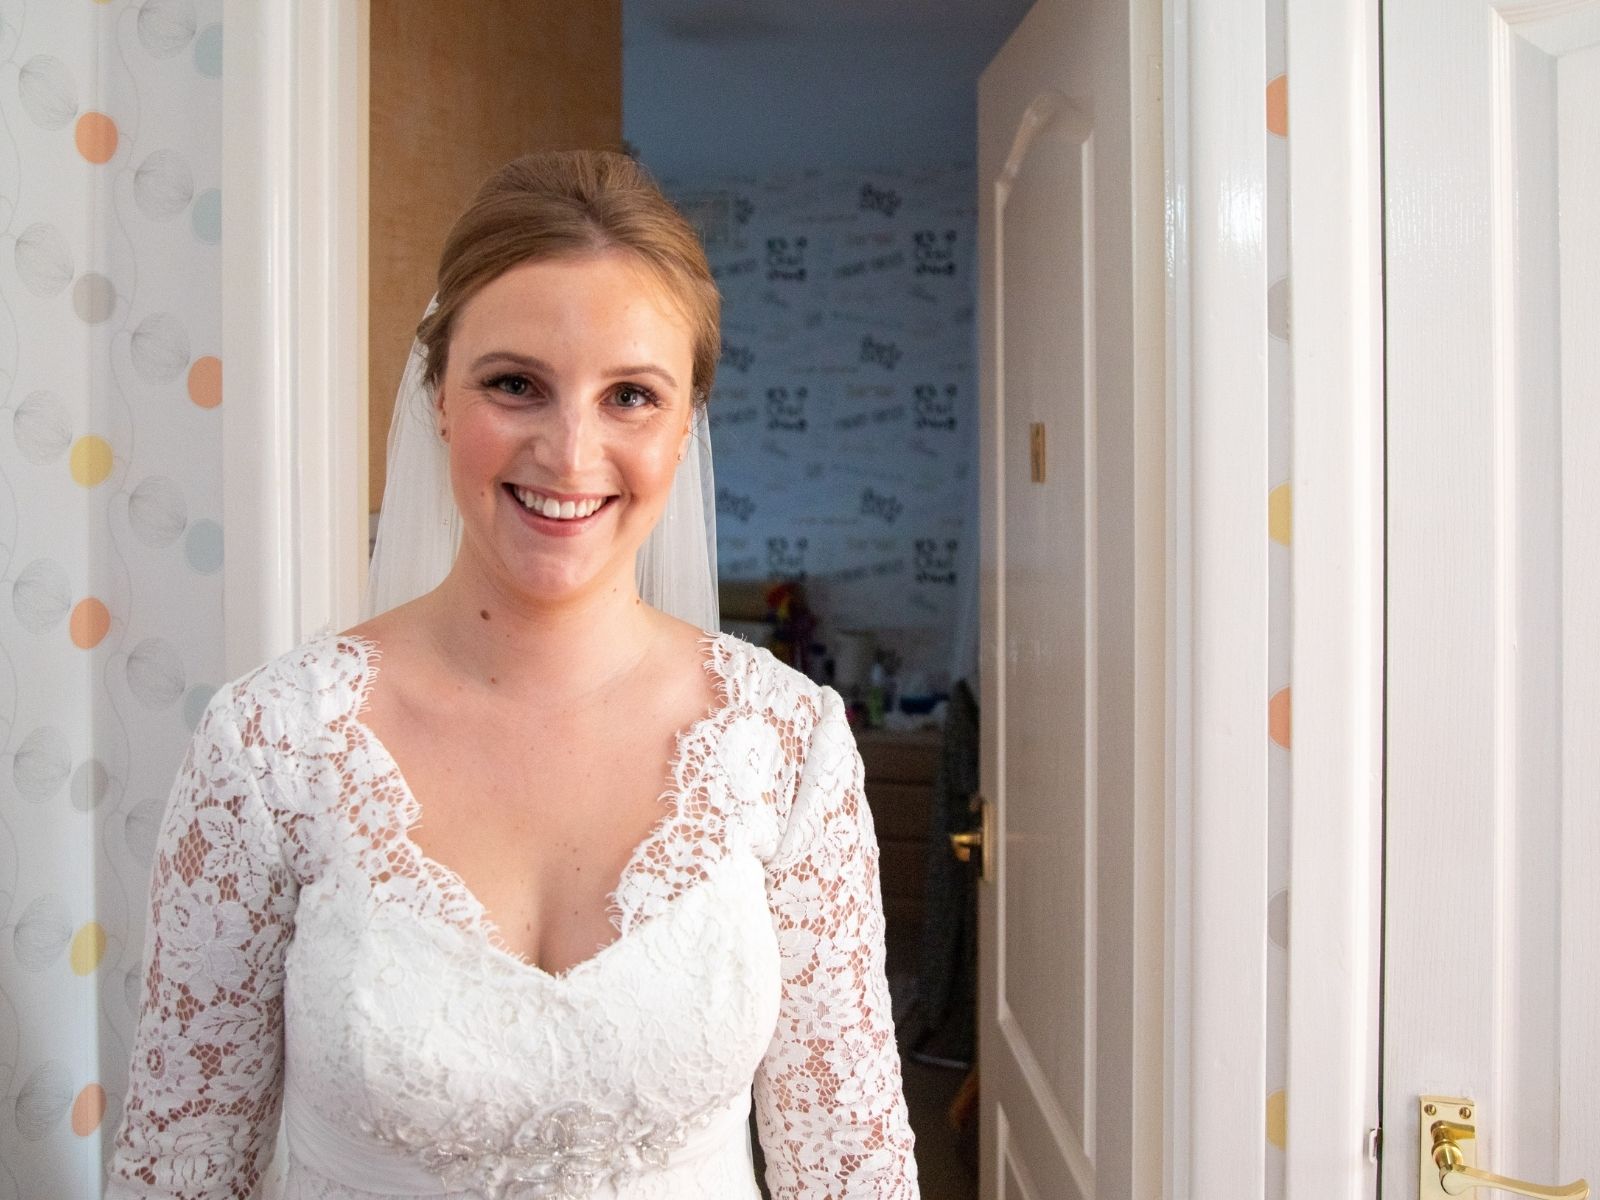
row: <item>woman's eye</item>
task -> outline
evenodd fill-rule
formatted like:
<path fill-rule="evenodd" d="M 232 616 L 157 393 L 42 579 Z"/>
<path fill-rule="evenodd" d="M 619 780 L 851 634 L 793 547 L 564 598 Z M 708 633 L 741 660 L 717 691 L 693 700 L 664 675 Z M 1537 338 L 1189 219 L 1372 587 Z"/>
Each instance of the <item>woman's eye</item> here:
<path fill-rule="evenodd" d="M 616 401 L 621 408 L 640 408 L 652 405 L 657 402 L 655 395 L 648 389 L 634 385 L 623 385 L 616 390 Z"/>
<path fill-rule="evenodd" d="M 496 376 L 488 381 L 487 386 L 493 389 L 515 397 L 525 397 L 532 393 L 532 384 L 527 378 L 517 375 Z"/>

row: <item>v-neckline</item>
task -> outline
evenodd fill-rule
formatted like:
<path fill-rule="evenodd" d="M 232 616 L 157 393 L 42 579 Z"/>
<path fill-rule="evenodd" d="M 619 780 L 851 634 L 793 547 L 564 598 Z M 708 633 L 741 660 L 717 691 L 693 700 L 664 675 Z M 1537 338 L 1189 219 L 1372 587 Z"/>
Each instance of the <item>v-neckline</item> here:
<path fill-rule="evenodd" d="M 642 839 L 633 847 L 612 889 L 607 893 L 608 919 L 616 934 L 590 954 L 560 971 L 551 971 L 511 947 L 493 916 L 458 871 L 428 854 L 412 836 L 425 811 L 393 753 L 363 717 L 377 674 L 383 647 L 371 637 L 346 633 L 334 636 L 358 650 L 361 667 L 355 702 L 345 718 L 399 789 L 399 810 L 395 815 L 395 836 L 415 858 L 427 880 L 463 905 L 472 915 L 471 925 L 495 954 L 546 982 L 561 983 L 594 966 L 650 920 L 624 927 L 618 913 L 619 898 L 643 858 L 682 814 L 685 786 L 680 778 L 689 748 L 732 715 L 737 701 L 731 672 L 724 665 L 732 660 L 732 634 L 703 632 L 698 644 L 706 649 L 700 666 L 716 680 L 717 699 L 708 712 L 677 731 L 666 771 L 670 781 L 657 800 L 664 810 Z M 674 906 L 683 896 L 672 899 Z"/>

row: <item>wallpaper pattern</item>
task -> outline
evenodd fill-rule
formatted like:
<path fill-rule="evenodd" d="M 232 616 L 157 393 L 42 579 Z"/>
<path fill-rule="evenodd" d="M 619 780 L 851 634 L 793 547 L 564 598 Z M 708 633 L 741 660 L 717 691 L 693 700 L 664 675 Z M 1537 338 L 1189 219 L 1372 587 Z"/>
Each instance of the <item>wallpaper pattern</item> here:
<path fill-rule="evenodd" d="M 139 992 L 147 876 L 162 808 L 191 730 L 221 673 L 220 254 L 222 0 L 0 0 L 0 576 L 0 1195 L 0 1199 L 99 1197 L 103 1154 L 117 1125 Z"/>
<path fill-rule="evenodd" d="M 1288 900 L 1290 844 L 1291 648 L 1293 630 L 1291 596 L 1292 484 L 1292 392 L 1290 356 L 1288 128 L 1284 0 L 1266 0 L 1266 79 L 1264 89 L 1267 164 L 1268 370 L 1268 473 L 1273 485 L 1265 502 L 1269 561 L 1268 693 L 1265 724 L 1269 757 L 1268 964 L 1266 1010 L 1267 1111 L 1265 1193 L 1267 1200 L 1283 1200 L 1286 1187 L 1285 1141 L 1288 1020 Z"/>
<path fill-rule="evenodd" d="M 971 645 L 951 646 L 951 629 L 976 623 L 977 454 L 975 311 L 976 179 L 969 167 L 873 174 L 823 170 L 751 180 L 680 183 L 670 188 L 702 230 L 724 301 L 724 350 L 710 407 L 717 473 L 719 571 L 724 579 L 804 578 L 824 645 L 839 628 L 870 628 L 903 658 L 902 678 L 944 687 L 977 658 Z"/>

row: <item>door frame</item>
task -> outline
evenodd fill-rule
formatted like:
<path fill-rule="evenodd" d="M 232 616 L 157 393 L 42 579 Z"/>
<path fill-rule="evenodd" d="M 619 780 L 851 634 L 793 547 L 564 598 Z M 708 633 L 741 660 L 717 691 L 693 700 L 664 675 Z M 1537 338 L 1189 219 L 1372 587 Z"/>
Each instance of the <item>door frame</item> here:
<path fill-rule="evenodd" d="M 1381 6 L 1362 0 L 1288 0 L 1290 247 L 1294 289 L 1291 345 L 1294 431 L 1293 730 L 1290 945 L 1310 951 L 1290 954 L 1288 1061 L 1287 1195 L 1374 1196 L 1381 1136 L 1379 1099 L 1384 767 L 1385 426 L 1380 32 Z"/>
<path fill-rule="evenodd" d="M 1264 1194 L 1266 1141 L 1267 779 L 1265 723 L 1267 596 L 1267 423 L 1265 5 L 1259 0 L 1166 0 L 1166 69 L 1172 567 L 1173 775 L 1169 796 L 1167 1197 Z M 1287 1081 L 1286 1194 L 1369 1198 L 1377 1188 L 1371 1131 L 1378 1129 L 1378 998 L 1381 937 L 1383 546 L 1382 218 L 1377 8 L 1363 0 L 1285 0 L 1289 107 L 1290 259 L 1293 265 L 1293 720 Z"/>
<path fill-rule="evenodd" d="M 1167 202 L 1168 664 L 1164 1193 L 1171 1200 L 1214 1194 L 1260 1196 L 1265 1181 L 1266 747 L 1259 724 L 1230 717 L 1263 708 L 1266 695 L 1266 322 L 1264 70 L 1265 11 L 1261 0 L 1164 0 L 1163 79 Z M 1294 410 L 1294 724 L 1290 930 L 1292 957 L 1289 996 L 1287 1194 L 1372 1195 L 1367 1132 L 1377 1127 L 1377 970 L 1381 933 L 1383 402 L 1378 14 L 1363 0 L 1286 0 L 1289 77 Z M 357 619 L 366 539 L 367 0 L 224 0 L 230 54 L 224 78 L 224 356 L 229 384 L 224 426 L 225 662 L 237 674 L 319 632 Z"/>
<path fill-rule="evenodd" d="M 367 539 L 367 283 L 368 0 L 224 0 L 228 55 L 223 85 L 223 344 L 227 382 L 223 429 L 223 505 L 227 547 L 223 571 L 225 673 L 236 676 L 316 634 L 355 623 L 363 590 Z"/>

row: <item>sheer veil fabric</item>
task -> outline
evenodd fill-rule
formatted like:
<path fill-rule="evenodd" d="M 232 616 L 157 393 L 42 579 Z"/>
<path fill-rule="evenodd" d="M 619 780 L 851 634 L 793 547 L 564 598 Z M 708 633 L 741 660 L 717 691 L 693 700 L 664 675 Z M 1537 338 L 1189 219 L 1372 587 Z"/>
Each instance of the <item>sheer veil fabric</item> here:
<path fill-rule="evenodd" d="M 414 340 L 397 393 L 388 441 L 385 489 L 361 616 L 367 619 L 429 592 L 443 580 L 453 564 L 461 536 L 461 520 L 451 490 L 447 446 L 437 434 L 432 391 L 425 382 L 425 357 L 422 345 Z M 654 607 L 710 633 L 719 629 L 716 563 L 715 491 L 707 409 L 703 404 L 695 410 L 689 444 L 661 518 L 637 554 L 636 575 L 641 597 Z"/>

